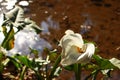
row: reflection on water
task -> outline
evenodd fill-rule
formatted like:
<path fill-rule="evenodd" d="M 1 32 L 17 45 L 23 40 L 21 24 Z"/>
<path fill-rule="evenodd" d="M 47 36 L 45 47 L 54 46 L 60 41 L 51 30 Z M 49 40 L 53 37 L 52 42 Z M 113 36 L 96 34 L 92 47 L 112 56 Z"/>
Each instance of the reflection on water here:
<path fill-rule="evenodd" d="M 53 20 L 52 21 L 52 16 L 48 16 L 50 17 L 46 18 L 46 21 L 42 21 L 41 24 L 42 30 L 43 28 L 42 34 L 45 34 L 50 35 L 50 33 L 49 28 L 56 29 L 54 30 L 59 29 L 59 23 Z"/>

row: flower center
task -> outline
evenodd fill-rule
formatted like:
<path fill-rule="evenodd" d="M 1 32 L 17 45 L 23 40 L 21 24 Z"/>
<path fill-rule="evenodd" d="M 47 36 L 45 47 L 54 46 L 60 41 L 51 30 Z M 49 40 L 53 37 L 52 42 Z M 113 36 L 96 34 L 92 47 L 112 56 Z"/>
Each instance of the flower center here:
<path fill-rule="evenodd" d="M 77 47 L 77 51 L 80 53 L 84 53 L 86 50 L 87 46 L 83 45 L 83 47 L 81 48 Z"/>
<path fill-rule="evenodd" d="M 77 51 L 80 53 L 84 53 L 84 50 L 83 52 L 82 48 L 77 47 Z"/>

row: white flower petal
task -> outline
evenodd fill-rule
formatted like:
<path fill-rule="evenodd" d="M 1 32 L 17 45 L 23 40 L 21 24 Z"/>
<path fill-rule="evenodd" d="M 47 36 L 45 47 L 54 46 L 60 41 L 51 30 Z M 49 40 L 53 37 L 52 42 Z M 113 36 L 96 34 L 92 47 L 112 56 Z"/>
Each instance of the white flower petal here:
<path fill-rule="evenodd" d="M 91 43 L 87 43 L 86 45 L 85 43 L 86 49 L 87 50 L 83 53 L 80 53 L 78 49 L 78 47 L 74 46 L 71 47 L 67 55 L 66 56 L 62 56 L 61 64 L 64 66 L 66 66 L 76 63 L 85 63 L 89 62 L 91 58 L 94 53 L 95 49 L 94 45 Z"/>
<path fill-rule="evenodd" d="M 89 62 L 91 58 L 95 51 L 95 46 L 91 43 L 87 43 L 83 46 L 86 46 L 86 50 L 82 55 L 78 57 L 77 62 L 80 63 L 85 63 Z"/>
<path fill-rule="evenodd" d="M 63 49 L 63 54 L 62 55 L 67 55 L 68 52 L 72 45 L 73 46 L 74 45 L 79 47 L 82 48 L 83 44 L 83 40 L 81 35 L 77 33 L 73 34 L 75 33 L 69 30 L 67 30 L 66 32 L 66 36 L 65 34 L 60 41 L 60 44 L 59 44 Z M 64 53 L 65 53 L 66 54 L 64 54 Z"/>
<path fill-rule="evenodd" d="M 65 53 L 68 55 L 63 56 L 62 54 L 61 57 L 62 57 L 61 64 L 64 66 L 70 65 L 76 63 L 78 58 L 78 57 L 82 54 L 78 52 L 80 51 L 78 51 L 76 46 L 71 46 L 68 53 Z M 65 54 L 64 52 L 63 54 Z"/>
<path fill-rule="evenodd" d="M 75 33 L 71 30 L 68 30 L 64 33 L 67 34 L 73 34 Z"/>
<path fill-rule="evenodd" d="M 63 66 L 67 66 L 75 63 L 84 63 L 89 62 L 93 54 L 94 54 L 95 48 L 94 44 L 90 43 L 88 43 L 84 44 L 83 40 L 81 35 L 77 33 L 72 32 L 74 31 L 68 30 L 64 33 L 66 33 L 66 35 L 64 35 L 60 41 L 60 45 L 62 48 L 61 58 L 62 57 L 61 63 Z"/>

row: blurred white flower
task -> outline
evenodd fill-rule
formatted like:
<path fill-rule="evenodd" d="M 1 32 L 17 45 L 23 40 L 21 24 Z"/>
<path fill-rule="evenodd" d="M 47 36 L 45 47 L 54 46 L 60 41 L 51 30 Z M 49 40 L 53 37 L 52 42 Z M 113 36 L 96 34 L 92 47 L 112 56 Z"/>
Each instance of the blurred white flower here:
<path fill-rule="evenodd" d="M 10 50 L 8 55 L 12 55 L 18 53 L 22 55 L 30 55 L 31 49 L 30 51 L 30 47 L 32 49 L 38 50 L 40 54 L 42 52 L 44 48 L 48 48 L 51 49 L 51 45 L 45 40 L 41 38 L 40 37 L 34 30 L 30 30 L 26 28 L 24 28 L 24 29 L 20 31 L 15 35 L 14 48 Z M 37 55 L 40 56 L 41 56 L 41 54 Z"/>
<path fill-rule="evenodd" d="M 75 63 L 85 63 L 89 62 L 93 54 L 94 54 L 95 48 L 94 44 L 90 43 L 86 43 L 84 44 L 83 40 L 81 35 L 77 33 L 75 33 L 71 30 L 68 30 L 64 33 L 67 33 L 61 38 L 59 46 L 60 45 L 62 48 L 61 59 L 62 57 L 61 63 L 63 66 L 67 66 Z"/>
<path fill-rule="evenodd" d="M 37 50 L 40 53 L 42 53 L 43 49 L 46 48 L 50 49 L 53 47 L 48 43 L 50 42 L 48 42 L 42 38 L 40 38 L 39 34 L 36 34 L 38 33 L 34 30 L 38 30 L 36 29 L 41 30 L 38 28 L 40 27 L 36 25 L 36 23 L 28 18 L 26 18 L 24 19 L 22 15 L 23 14 L 23 10 L 16 6 L 15 9 L 11 10 L 10 12 L 6 13 L 8 15 L 5 15 L 9 18 L 7 19 L 14 17 L 13 15 L 16 14 L 18 13 L 17 18 L 14 19 L 16 19 L 15 22 L 12 23 L 13 25 L 14 32 L 17 33 L 13 36 L 15 37 L 14 42 L 14 46 L 10 51 L 9 49 L 8 54 L 5 55 L 11 56 L 15 54 L 28 55 L 30 55 L 30 57 L 34 57 L 36 55 L 32 54 L 29 53 L 32 53 L 31 49 Z M 1 13 L 0 17 L 0 44 L 2 44 L 2 43 L 5 38 L 5 37 L 3 33 L 3 28 L 1 25 L 2 25 L 4 21 L 3 19 L 3 15 Z M 22 23 L 26 23 L 24 24 L 25 26 L 22 30 L 21 29 L 18 33 L 17 30 L 18 32 L 18 27 L 15 26 L 19 26 L 23 25 Z M 10 29 L 10 26 L 9 25 L 5 25 L 7 26 L 3 26 L 6 27 L 8 33 Z M 41 55 L 42 54 L 38 54 L 39 58 Z M 16 1 L 14 0 L 7 0 L 10 1 Z M 19 14 L 18 12 L 16 13 L 16 11 L 19 11 Z M 19 21 L 20 23 L 20 24 L 18 23 Z"/>

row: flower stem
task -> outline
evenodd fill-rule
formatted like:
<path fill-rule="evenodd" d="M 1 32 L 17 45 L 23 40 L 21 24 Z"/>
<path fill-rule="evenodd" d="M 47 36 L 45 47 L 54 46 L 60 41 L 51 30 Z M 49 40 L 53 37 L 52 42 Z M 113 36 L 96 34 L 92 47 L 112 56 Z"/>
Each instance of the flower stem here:
<path fill-rule="evenodd" d="M 96 70 L 93 76 L 92 80 L 96 80 L 99 70 Z"/>
<path fill-rule="evenodd" d="M 80 73 L 81 75 L 81 65 L 76 63 L 75 65 L 74 63 L 74 68 L 75 76 L 76 80 L 81 80 Z"/>
<path fill-rule="evenodd" d="M 23 66 L 22 71 L 20 75 L 20 80 L 23 80 L 24 79 L 24 75 L 27 68 L 26 66 Z"/>
<path fill-rule="evenodd" d="M 36 71 L 34 70 L 37 76 L 38 80 L 44 80 L 40 73 L 38 72 L 40 71 Z"/>
<path fill-rule="evenodd" d="M 61 55 L 59 55 L 54 65 L 49 77 L 49 80 L 52 80 L 54 73 L 56 70 L 56 69 L 58 66 L 61 60 Z"/>

